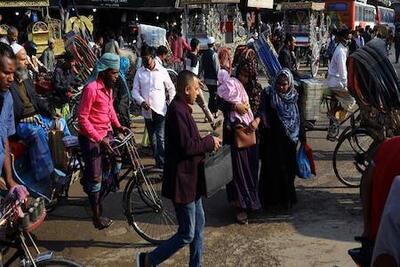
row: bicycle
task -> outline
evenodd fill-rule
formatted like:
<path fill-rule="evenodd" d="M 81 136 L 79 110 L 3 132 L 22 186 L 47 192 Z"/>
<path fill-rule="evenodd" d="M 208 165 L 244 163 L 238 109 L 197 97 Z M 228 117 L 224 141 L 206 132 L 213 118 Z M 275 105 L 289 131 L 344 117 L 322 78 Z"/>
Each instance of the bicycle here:
<path fill-rule="evenodd" d="M 43 222 L 46 216 L 43 199 L 39 199 L 28 201 L 26 203 L 34 203 L 25 210 L 23 204 L 9 195 L 5 199 L 0 208 L 1 213 L 0 218 L 0 229 L 5 232 L 5 237 L 0 240 L 1 250 L 1 256 L 0 265 L 5 267 L 10 266 L 15 266 L 15 262 L 19 259 L 19 265 L 25 267 L 57 266 L 80 267 L 81 265 L 72 260 L 59 256 L 55 256 L 54 252 L 52 251 L 41 252 L 35 242 L 31 234 L 31 232 L 39 227 Z M 10 248 L 16 249 L 16 251 L 4 264 L 2 260 Z M 23 210 L 27 211 L 22 218 L 18 214 Z M 30 246 L 34 247 L 34 252 L 31 251 Z"/>
<path fill-rule="evenodd" d="M 132 173 L 124 189 L 123 198 L 123 203 L 124 213 L 130 226 L 144 239 L 153 244 L 159 244 L 160 242 L 169 238 L 176 233 L 177 227 L 177 221 L 175 217 L 174 207 L 170 201 L 161 196 L 162 182 L 162 170 L 150 168 L 145 168 L 137 151 L 133 133 L 131 132 L 125 136 L 114 140 L 114 148 L 119 149 L 124 149 L 129 156 L 131 166 L 125 174 L 125 177 Z"/>
<path fill-rule="evenodd" d="M 336 137 L 337 143 L 334 150 L 332 158 L 332 164 L 335 175 L 340 182 L 349 187 L 360 187 L 362 173 L 366 170 L 369 163 L 370 151 L 380 143 L 382 139 L 373 128 L 366 125 L 361 125 L 361 112 L 359 107 L 354 112 L 350 112 L 344 119 L 339 122 L 338 129 L 342 126 L 344 126 L 348 121 L 350 125 L 346 126 L 344 130 Z M 326 94 L 324 94 L 321 100 L 321 105 L 326 107 L 328 118 L 330 118 L 331 111 L 331 107 L 338 104 L 337 99 L 333 96 Z M 314 130 L 325 131 L 329 129 L 328 127 L 310 127 L 312 128 L 307 130 Z"/>

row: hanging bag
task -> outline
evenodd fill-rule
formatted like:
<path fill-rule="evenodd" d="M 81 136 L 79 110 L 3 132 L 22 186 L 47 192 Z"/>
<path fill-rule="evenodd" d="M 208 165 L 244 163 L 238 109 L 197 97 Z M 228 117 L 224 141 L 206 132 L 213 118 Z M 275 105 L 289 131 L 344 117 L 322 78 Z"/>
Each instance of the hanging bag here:
<path fill-rule="evenodd" d="M 54 126 L 52 130 L 51 128 L 48 134 L 49 140 L 49 146 L 55 168 L 60 169 L 58 170 L 66 171 L 68 166 L 68 158 L 64 145 L 63 140 L 64 134 L 61 128 L 60 120 L 57 117 L 54 121 Z"/>
<path fill-rule="evenodd" d="M 312 176 L 311 170 L 310 163 L 307 157 L 304 145 L 301 145 L 297 153 L 297 159 L 298 169 L 297 176 L 300 178 L 306 179 L 310 179 Z"/>
<path fill-rule="evenodd" d="M 239 125 L 234 128 L 234 136 L 235 146 L 238 148 L 248 148 L 252 146 L 256 145 L 256 136 L 255 131 L 251 131 L 246 127 Z"/>

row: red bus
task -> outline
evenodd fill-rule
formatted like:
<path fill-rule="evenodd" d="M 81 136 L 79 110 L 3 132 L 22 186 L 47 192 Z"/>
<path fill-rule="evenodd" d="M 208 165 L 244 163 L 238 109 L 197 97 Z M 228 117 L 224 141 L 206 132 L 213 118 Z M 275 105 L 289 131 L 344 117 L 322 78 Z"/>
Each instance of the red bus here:
<path fill-rule="evenodd" d="M 326 0 L 325 5 L 326 11 L 331 21 L 331 24 L 339 27 L 342 25 L 346 25 L 350 29 L 355 29 L 356 26 L 360 26 L 364 28 L 368 25 L 373 28 L 375 24 L 376 12 L 376 8 L 372 5 L 367 4 L 362 2 L 351 0 Z"/>

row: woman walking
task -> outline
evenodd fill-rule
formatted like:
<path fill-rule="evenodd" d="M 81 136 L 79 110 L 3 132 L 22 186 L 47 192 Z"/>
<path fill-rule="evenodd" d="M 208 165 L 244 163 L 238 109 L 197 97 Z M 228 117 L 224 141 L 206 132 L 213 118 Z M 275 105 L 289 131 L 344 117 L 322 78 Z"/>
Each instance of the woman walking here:
<path fill-rule="evenodd" d="M 294 184 L 295 176 L 297 172 L 296 148 L 298 141 L 305 142 L 305 133 L 299 109 L 298 100 L 298 93 L 294 87 L 294 81 L 293 76 L 289 69 L 285 68 L 278 73 L 275 83 L 270 87 L 263 91 L 261 101 L 259 113 L 255 121 L 254 127 L 261 121 L 261 126 L 259 130 L 260 136 L 261 166 L 259 193 L 261 203 L 264 209 L 272 207 L 289 208 L 297 202 L 296 192 Z"/>
<path fill-rule="evenodd" d="M 248 147 L 240 148 L 235 144 L 235 129 L 242 127 L 249 131 L 256 131 L 251 125 L 254 119 L 253 113 L 249 107 L 249 98 L 243 85 L 248 83 L 250 73 L 249 64 L 239 64 L 236 72 L 238 77 L 232 77 L 225 81 L 225 83 L 218 88 L 218 94 L 221 99 L 222 109 L 224 112 L 224 144 L 231 144 L 232 153 L 233 181 L 227 185 L 227 193 L 229 202 L 236 208 L 236 219 L 239 224 L 246 224 L 248 221 L 247 211 L 258 210 L 261 208 L 260 202 L 258 196 L 258 161 L 257 148 L 255 144 Z"/>

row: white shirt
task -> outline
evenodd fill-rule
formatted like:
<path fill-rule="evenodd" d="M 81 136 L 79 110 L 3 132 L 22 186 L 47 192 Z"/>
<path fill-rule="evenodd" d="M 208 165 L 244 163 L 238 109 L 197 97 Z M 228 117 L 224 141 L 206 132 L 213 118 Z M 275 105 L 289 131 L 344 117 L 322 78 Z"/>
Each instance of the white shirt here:
<path fill-rule="evenodd" d="M 142 114 L 145 119 L 152 119 L 151 110 L 152 110 L 158 114 L 165 116 L 167 109 L 167 98 L 166 94 L 168 91 L 168 100 L 170 103 L 176 94 L 175 87 L 166 69 L 157 63 L 156 64 L 155 69 L 151 71 L 143 66 L 139 68 L 135 75 L 132 93 L 134 99 L 139 105 L 145 101 L 151 108 L 150 112 L 146 110 L 142 108 Z"/>
<path fill-rule="evenodd" d="M 355 37 L 354 39 L 358 47 L 361 47 L 365 45 L 364 38 L 361 36 L 357 36 L 359 37 Z"/>
<path fill-rule="evenodd" d="M 329 89 L 343 90 L 347 90 L 347 68 L 346 63 L 348 51 L 347 47 L 340 43 L 336 48 L 328 67 L 328 77 L 327 81 Z"/>
<path fill-rule="evenodd" d="M 163 66 L 163 63 L 161 59 L 157 56 L 156 55 L 155 60 L 159 65 Z"/>

